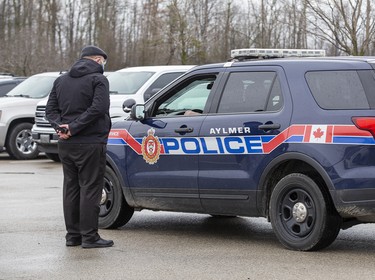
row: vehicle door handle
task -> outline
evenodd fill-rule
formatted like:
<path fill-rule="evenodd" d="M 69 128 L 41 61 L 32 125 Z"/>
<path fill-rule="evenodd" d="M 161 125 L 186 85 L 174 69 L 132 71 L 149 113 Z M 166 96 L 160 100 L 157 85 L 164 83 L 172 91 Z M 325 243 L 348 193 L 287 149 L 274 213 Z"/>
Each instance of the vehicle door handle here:
<path fill-rule="evenodd" d="M 189 133 L 193 132 L 194 129 L 190 127 L 183 127 L 175 129 L 176 134 L 177 133 L 181 133 L 179 134 L 184 133 Z"/>
<path fill-rule="evenodd" d="M 267 124 L 259 125 L 258 128 L 264 130 L 273 130 L 280 129 L 281 125 L 276 123 L 271 123 Z"/>

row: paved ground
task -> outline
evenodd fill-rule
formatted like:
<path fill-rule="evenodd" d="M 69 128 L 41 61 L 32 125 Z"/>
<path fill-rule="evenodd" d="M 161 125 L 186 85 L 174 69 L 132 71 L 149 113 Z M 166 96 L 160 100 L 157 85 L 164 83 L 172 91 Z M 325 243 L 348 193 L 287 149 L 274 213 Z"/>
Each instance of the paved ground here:
<path fill-rule="evenodd" d="M 60 165 L 44 158 L 32 161 L 11 161 L 3 152 L 0 156 L 0 279 L 174 279 L 332 279 L 375 279 L 375 225 L 363 225 L 341 232 L 337 240 L 328 249 L 318 252 L 304 253 L 285 250 L 277 241 L 268 222 L 260 218 L 233 218 L 219 219 L 204 215 L 145 211 L 137 212 L 129 223 L 119 230 L 100 230 L 101 236 L 115 240 L 115 245 L 111 248 L 95 249 L 65 248 L 61 196 L 62 174 Z"/>

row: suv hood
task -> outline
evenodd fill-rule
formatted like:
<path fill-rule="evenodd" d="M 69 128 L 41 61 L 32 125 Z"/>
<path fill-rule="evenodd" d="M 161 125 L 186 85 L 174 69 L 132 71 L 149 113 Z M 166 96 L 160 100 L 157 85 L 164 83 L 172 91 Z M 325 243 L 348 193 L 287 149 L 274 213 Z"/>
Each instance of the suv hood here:
<path fill-rule="evenodd" d="M 36 104 L 42 99 L 29 98 L 19 97 L 1 97 L 0 100 L 0 109 L 3 109 L 11 107 L 17 107 L 26 106 Z"/>

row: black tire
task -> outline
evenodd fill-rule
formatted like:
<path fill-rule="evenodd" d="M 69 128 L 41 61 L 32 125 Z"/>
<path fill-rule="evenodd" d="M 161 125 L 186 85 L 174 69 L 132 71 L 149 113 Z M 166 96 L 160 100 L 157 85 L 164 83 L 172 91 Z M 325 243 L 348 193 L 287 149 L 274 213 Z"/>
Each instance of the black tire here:
<path fill-rule="evenodd" d="M 61 162 L 61 161 L 58 154 L 52 153 L 45 153 L 47 158 L 53 160 L 55 162 Z"/>
<path fill-rule="evenodd" d="M 327 194 L 320 189 L 316 182 L 306 175 L 297 173 L 293 173 L 286 176 L 279 181 L 275 187 L 271 195 L 269 212 L 272 226 L 275 233 L 279 241 L 288 249 L 303 251 L 312 251 L 322 249 L 330 245 L 336 238 L 340 230 L 342 220 L 334 208 Z"/>
<path fill-rule="evenodd" d="M 6 145 L 6 150 L 9 155 L 12 159 L 22 160 L 26 160 L 33 159 L 37 158 L 39 154 L 39 149 L 38 151 L 37 143 L 33 140 L 31 131 L 32 123 L 20 123 L 11 128 L 12 129 L 9 134 Z"/>
<path fill-rule="evenodd" d="M 127 204 L 124 197 L 121 186 L 117 177 L 113 170 L 107 166 L 106 168 L 105 175 L 102 200 L 100 205 L 99 222 L 99 227 L 108 229 L 111 228 L 117 228 L 122 226 L 126 224 L 131 218 L 135 210 Z"/>

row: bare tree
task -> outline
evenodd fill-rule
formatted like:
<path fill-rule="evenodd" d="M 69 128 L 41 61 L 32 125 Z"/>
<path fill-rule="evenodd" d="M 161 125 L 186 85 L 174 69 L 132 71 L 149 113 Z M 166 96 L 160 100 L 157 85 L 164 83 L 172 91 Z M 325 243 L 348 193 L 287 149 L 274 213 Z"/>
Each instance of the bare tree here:
<path fill-rule="evenodd" d="M 170 18 L 168 22 L 170 26 L 170 31 L 168 35 L 169 49 L 169 54 L 175 54 L 178 58 L 180 64 L 187 64 L 189 56 L 190 33 L 188 30 L 188 24 L 186 16 L 186 12 L 189 12 L 188 2 L 182 3 L 185 6 L 179 6 L 182 4 L 177 0 L 171 0 L 167 7 Z M 172 59 L 169 57 L 169 61 Z"/>
<path fill-rule="evenodd" d="M 333 0 L 329 1 L 315 0 L 305 0 L 310 11 L 309 22 L 312 27 L 309 31 L 313 35 L 318 37 L 329 43 L 337 49 L 336 54 L 344 53 L 350 55 L 369 55 L 370 45 L 375 32 L 375 25 L 373 5 L 373 0 Z"/>
<path fill-rule="evenodd" d="M 193 0 L 191 1 L 193 16 L 193 21 L 195 37 L 195 45 L 197 57 L 196 58 L 196 63 L 201 64 L 206 63 L 208 59 L 207 56 L 209 52 L 210 47 L 209 40 L 213 38 L 211 38 L 211 25 L 213 21 L 215 14 L 214 6 L 218 4 L 218 1 L 208 0 Z"/>
<path fill-rule="evenodd" d="M 305 1 L 297 0 L 287 0 L 282 2 L 282 6 L 284 6 L 284 12 L 281 16 L 281 22 L 280 22 L 283 26 L 283 31 L 279 37 L 280 42 L 279 47 L 284 48 L 298 48 L 296 49 L 304 48 L 308 48 L 307 35 L 307 20 L 306 16 L 307 6 Z"/>
<path fill-rule="evenodd" d="M 67 69 L 78 56 L 82 47 L 87 44 L 97 44 L 109 53 L 108 71 L 130 66 L 164 64 L 200 64 L 227 60 L 231 49 L 252 47 L 273 48 L 325 48 L 329 54 L 370 55 L 375 53 L 375 23 L 374 0 L 221 0 L 63 0 L 0 0 L 0 38 L 1 42 L 0 55 L 1 62 L 0 71 L 12 72 L 22 75 L 29 75 L 40 72 Z"/>

